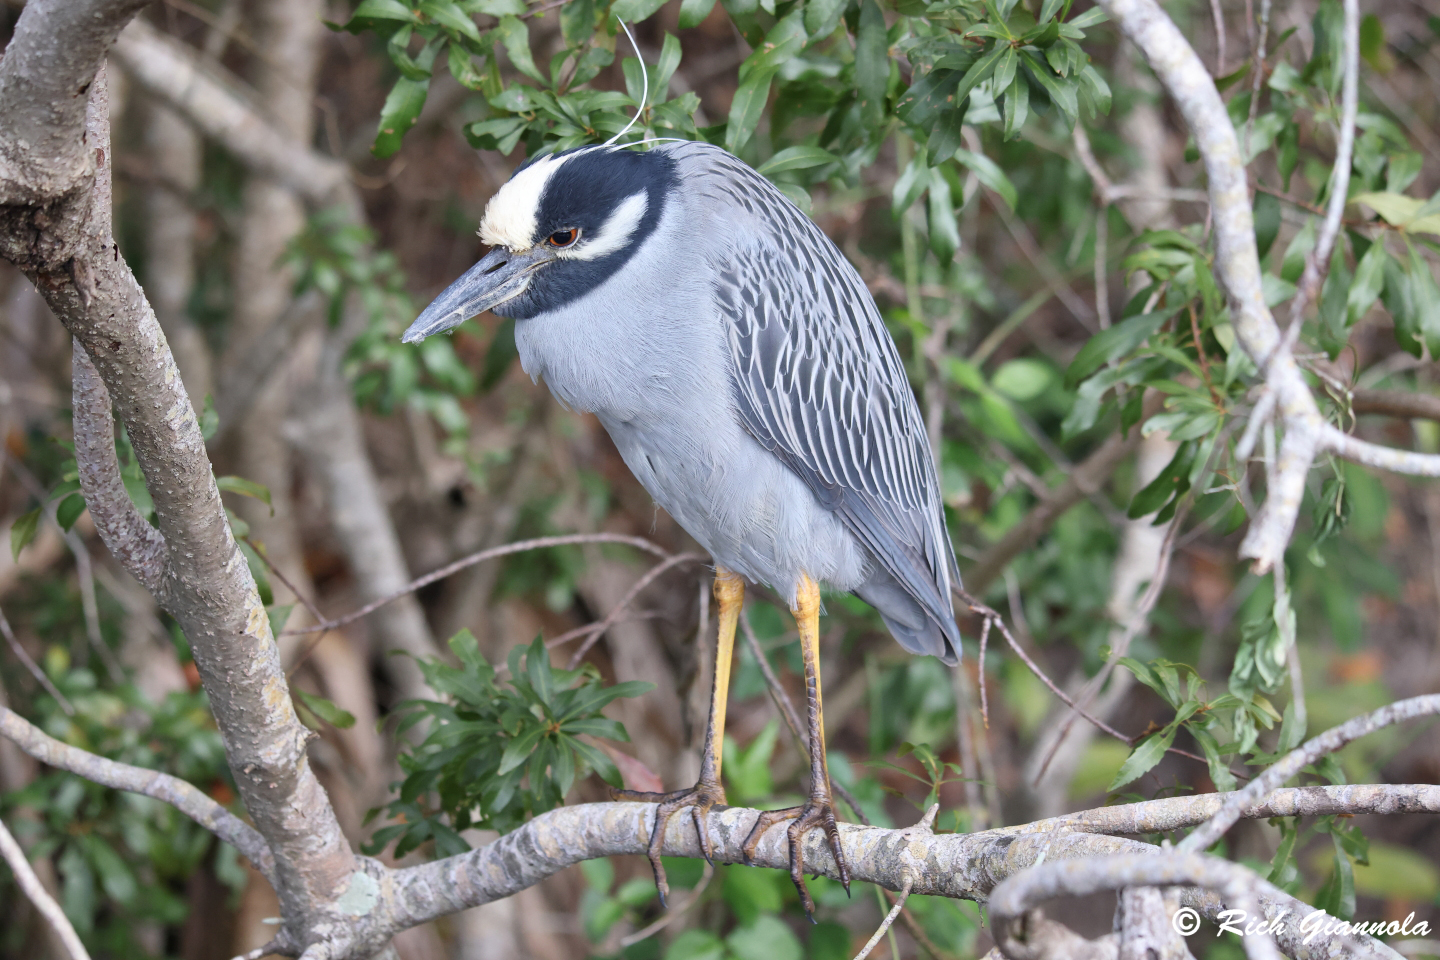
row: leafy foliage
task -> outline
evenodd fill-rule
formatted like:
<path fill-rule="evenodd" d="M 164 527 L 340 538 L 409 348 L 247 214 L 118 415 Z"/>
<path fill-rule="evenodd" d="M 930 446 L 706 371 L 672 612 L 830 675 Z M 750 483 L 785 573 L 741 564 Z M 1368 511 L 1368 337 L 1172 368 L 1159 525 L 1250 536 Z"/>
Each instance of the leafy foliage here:
<path fill-rule="evenodd" d="M 30 858 L 52 857 L 60 876 L 60 904 L 89 946 L 120 957 L 145 954 L 134 935 L 146 923 L 176 924 L 186 917 L 185 882 L 202 863 L 212 858 L 218 877 L 234 891 L 247 880 L 234 849 L 219 843 L 209 832 L 164 802 L 103 787 L 73 774 L 55 771 L 43 774 L 22 789 L 0 795 L 0 814 L 29 847 Z M 45 731 L 66 743 L 121 762 L 167 772 L 200 786 L 223 803 L 232 803 L 235 794 L 220 739 L 203 693 L 172 693 L 158 704 L 149 702 L 132 687 L 103 691 L 89 669 L 71 669 L 62 651 L 54 646 L 46 659 L 51 677 L 76 709 L 70 717 L 50 697 L 38 697 L 33 706 Z"/>
<path fill-rule="evenodd" d="M 401 706 L 400 733 L 422 721 L 431 720 L 424 742 L 400 755 L 404 776 L 397 799 L 386 806 L 387 815 L 403 822 L 376 830 L 366 849 L 374 854 L 396 840 L 395 856 L 400 856 L 433 839 L 438 857 L 470 849 L 459 833 L 474 826 L 509 832 L 531 816 L 558 807 L 575 782 L 594 772 L 612 786 L 621 786 L 619 771 L 605 752 L 583 737 L 629 741 L 623 725 L 600 714 L 616 698 L 639 696 L 653 686 L 636 680 L 605 687 L 591 664 L 574 671 L 552 668 L 544 643 L 538 638 L 528 647 L 515 647 L 508 656 L 508 678 L 503 682 L 479 651 L 477 640 L 466 630 L 449 641 L 460 667 L 435 660 L 418 661 L 428 684 L 447 701 L 408 701 Z"/>

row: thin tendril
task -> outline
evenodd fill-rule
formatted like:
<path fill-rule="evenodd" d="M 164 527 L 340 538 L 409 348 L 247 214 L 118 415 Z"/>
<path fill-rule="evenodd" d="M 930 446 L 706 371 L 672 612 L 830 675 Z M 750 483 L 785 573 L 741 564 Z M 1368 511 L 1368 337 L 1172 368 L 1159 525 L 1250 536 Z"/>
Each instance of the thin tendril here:
<path fill-rule="evenodd" d="M 603 144 L 609 146 L 615 143 L 633 127 L 648 106 L 648 72 L 637 42 L 625 22 L 617 18 L 617 21 L 631 43 L 642 73 L 642 98 L 636 112 L 623 129 Z"/>

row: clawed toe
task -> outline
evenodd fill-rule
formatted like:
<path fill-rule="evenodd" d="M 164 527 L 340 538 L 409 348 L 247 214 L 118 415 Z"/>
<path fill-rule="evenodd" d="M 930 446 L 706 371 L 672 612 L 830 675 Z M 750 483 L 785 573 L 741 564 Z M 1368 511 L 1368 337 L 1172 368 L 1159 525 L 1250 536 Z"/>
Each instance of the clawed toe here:
<path fill-rule="evenodd" d="M 701 852 L 707 862 L 713 863 L 714 852 L 708 829 L 708 814 L 713 808 L 726 806 L 724 789 L 719 783 L 708 783 L 703 780 L 693 788 L 662 794 L 623 790 L 611 790 L 614 799 L 656 803 L 656 812 L 647 849 L 647 857 L 651 865 L 662 906 L 667 906 L 669 891 L 668 882 L 661 858 L 666 829 L 671 818 L 682 809 L 690 807 Z"/>
<path fill-rule="evenodd" d="M 791 878 L 799 894 L 808 918 L 814 923 L 814 904 L 805 883 L 802 840 L 811 829 L 819 828 L 824 830 L 837 866 L 840 881 L 849 895 L 850 888 L 850 870 L 841 844 L 833 803 L 828 797 L 812 798 L 803 805 L 782 810 L 761 812 L 741 849 L 747 864 L 752 863 L 755 851 L 764 833 L 776 824 L 790 820 L 787 830 Z"/>

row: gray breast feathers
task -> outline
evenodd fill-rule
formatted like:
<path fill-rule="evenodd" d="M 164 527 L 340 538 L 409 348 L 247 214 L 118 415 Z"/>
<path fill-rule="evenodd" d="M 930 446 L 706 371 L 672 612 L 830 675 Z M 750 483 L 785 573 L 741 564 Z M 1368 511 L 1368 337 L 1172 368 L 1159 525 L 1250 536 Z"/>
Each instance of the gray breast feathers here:
<path fill-rule="evenodd" d="M 715 150 L 718 177 L 706 178 L 706 191 L 746 210 L 745 228 L 729 249 L 715 254 L 715 293 L 721 313 L 728 320 L 735 395 L 746 430 L 793 469 L 896 581 L 940 623 L 953 624 L 950 584 L 959 581 L 940 503 L 938 483 L 924 425 L 898 353 L 863 282 L 833 243 L 774 187 L 739 161 Z"/>

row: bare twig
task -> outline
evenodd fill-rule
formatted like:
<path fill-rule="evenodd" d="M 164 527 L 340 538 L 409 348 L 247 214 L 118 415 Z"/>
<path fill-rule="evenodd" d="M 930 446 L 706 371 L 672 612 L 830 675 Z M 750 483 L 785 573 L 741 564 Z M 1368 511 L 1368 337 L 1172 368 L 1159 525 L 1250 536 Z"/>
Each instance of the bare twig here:
<path fill-rule="evenodd" d="M 59 905 L 49 894 L 30 865 L 22 849 L 4 823 L 0 820 L 0 853 L 11 868 L 18 886 L 50 924 L 64 945 L 72 960 L 89 960 L 89 955 L 69 920 Z"/>
<path fill-rule="evenodd" d="M 702 554 L 687 553 L 670 556 L 654 566 L 635 582 L 621 599 L 601 621 L 589 628 L 589 636 L 575 651 L 567 665 L 567 669 L 575 669 L 589 650 L 618 620 L 621 614 L 639 594 L 665 572 L 677 566 L 688 563 L 702 563 L 708 561 L 708 557 Z"/>
<path fill-rule="evenodd" d="M 1314 249 L 1306 260 L 1295 298 L 1292 302 L 1289 322 L 1292 329 L 1298 330 L 1308 306 L 1315 301 L 1325 274 L 1329 269 L 1332 252 L 1340 229 L 1350 178 L 1358 103 L 1359 43 L 1360 16 L 1357 0 L 1344 0 L 1342 108 L 1337 140 L 1336 158 L 1330 180 L 1327 212 Z"/>
<path fill-rule="evenodd" d="M 853 960 L 865 960 L 892 925 L 903 909 L 904 905 L 910 894 L 912 882 L 907 879 L 891 909 L 875 932 Z"/>
<path fill-rule="evenodd" d="M 311 627 L 283 632 L 282 636 L 300 635 L 337 629 L 362 618 L 398 598 L 480 562 L 531 550 L 585 543 L 614 543 L 628 545 L 669 560 L 672 556 L 652 542 L 642 538 L 619 534 L 602 533 L 564 535 L 531 539 L 477 552 L 415 579 L 402 589 L 374 601 L 353 612 L 332 620 L 325 620 Z"/>
<path fill-rule="evenodd" d="M 12 652 L 21 662 L 40 685 L 52 696 L 67 715 L 75 716 L 75 709 L 72 703 L 62 694 L 19 642 L 4 614 L 0 610 L 0 630 Z"/>
<path fill-rule="evenodd" d="M 47 765 L 76 774 L 103 786 L 149 796 L 171 805 L 244 855 L 268 878 L 273 878 L 273 858 L 266 842 L 258 832 L 193 785 L 169 774 L 113 761 L 54 739 L 6 707 L 0 706 L 0 735 L 13 742 L 29 755 Z"/>
<path fill-rule="evenodd" d="M 1300 772 L 1303 768 L 1360 737 L 1403 720 L 1440 713 L 1440 693 L 1398 701 L 1337 726 L 1303 744 L 1272 765 L 1243 789 L 1230 794 L 1218 812 L 1204 825 L 1186 837 L 1178 846 L 1178 850 L 1196 852 L 1210 848 L 1235 822 L 1245 808 L 1261 803 L 1272 791 Z"/>
<path fill-rule="evenodd" d="M 1217 78 L 1225 75 L 1226 55 L 1226 32 L 1223 13 L 1220 4 L 1220 0 L 1210 0 L 1210 4 L 1215 31 L 1217 48 L 1215 74 Z"/>
<path fill-rule="evenodd" d="M 1060 699 L 1097 728 L 1126 743 L 1133 743 L 1134 739 L 1121 733 L 1101 720 L 1090 715 L 1081 708 L 1047 676 L 1015 639 L 1001 616 L 997 612 L 957 586 L 952 588 L 956 596 L 966 603 L 972 613 L 983 617 L 992 622 L 1006 641 L 1032 672 Z"/>
<path fill-rule="evenodd" d="M 47 492 L 36 476 L 21 461 L 17 460 L 11 466 L 22 483 L 41 504 L 44 515 L 60 534 L 74 556 L 81 597 L 82 613 L 90 646 L 101 661 L 111 681 L 118 686 L 125 682 L 124 672 L 116 656 L 104 639 L 99 620 L 93 561 L 84 540 L 72 529 L 67 530 L 59 522 L 56 503 L 47 502 Z"/>

